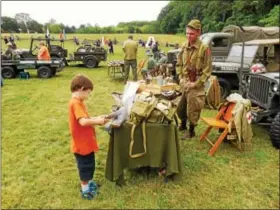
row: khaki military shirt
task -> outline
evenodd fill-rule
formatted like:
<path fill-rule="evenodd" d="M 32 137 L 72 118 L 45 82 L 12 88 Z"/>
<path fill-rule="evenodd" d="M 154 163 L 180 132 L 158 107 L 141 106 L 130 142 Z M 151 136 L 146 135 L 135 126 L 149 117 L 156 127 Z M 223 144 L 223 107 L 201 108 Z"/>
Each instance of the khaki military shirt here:
<path fill-rule="evenodd" d="M 203 87 L 205 83 L 210 76 L 212 71 L 212 59 L 211 52 L 207 45 L 203 44 L 198 38 L 197 40 L 192 47 L 187 43 L 183 46 L 181 51 L 178 56 L 177 63 L 178 66 L 181 66 L 181 72 L 179 72 L 181 78 L 185 79 L 187 82 L 189 81 L 188 68 L 192 67 L 196 67 L 197 75 L 200 77 L 196 80 L 195 85 L 197 87 Z M 199 53 L 200 48 L 201 46 L 201 52 L 199 56 Z"/>
<path fill-rule="evenodd" d="M 123 46 L 123 50 L 125 54 L 124 59 L 125 60 L 135 60 L 137 57 L 138 43 L 130 39 L 126 40 Z"/>
<path fill-rule="evenodd" d="M 147 62 L 147 69 L 152 69 L 156 68 L 156 62 L 153 57 L 150 57 Z"/>

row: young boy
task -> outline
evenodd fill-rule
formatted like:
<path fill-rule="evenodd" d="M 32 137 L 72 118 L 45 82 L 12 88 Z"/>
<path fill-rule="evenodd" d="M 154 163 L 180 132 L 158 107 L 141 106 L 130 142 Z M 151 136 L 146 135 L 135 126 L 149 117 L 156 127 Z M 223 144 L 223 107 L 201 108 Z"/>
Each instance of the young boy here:
<path fill-rule="evenodd" d="M 96 183 L 92 179 L 94 174 L 95 168 L 95 154 L 98 150 L 94 125 L 102 125 L 109 121 L 106 118 L 101 116 L 97 117 L 90 117 L 85 106 L 84 102 L 89 96 L 93 89 L 93 84 L 90 79 L 85 76 L 81 75 L 76 75 L 73 79 L 71 83 L 71 88 L 72 96 L 69 102 L 69 127 L 71 134 L 72 138 L 71 143 L 71 150 L 75 155 L 80 178 L 81 182 L 81 192 L 82 198 L 92 200 L 97 193 L 97 187 Z"/>

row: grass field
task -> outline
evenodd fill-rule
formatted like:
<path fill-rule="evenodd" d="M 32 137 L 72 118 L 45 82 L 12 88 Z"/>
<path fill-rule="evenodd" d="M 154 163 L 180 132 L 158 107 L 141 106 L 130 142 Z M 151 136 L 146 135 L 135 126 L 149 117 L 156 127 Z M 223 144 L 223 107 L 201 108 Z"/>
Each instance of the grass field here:
<path fill-rule="evenodd" d="M 253 146 L 251 151 L 241 152 L 229 144 L 223 144 L 213 158 L 207 155 L 209 146 L 206 142 L 200 143 L 197 138 L 192 141 L 181 142 L 181 156 L 183 163 L 184 172 L 182 181 L 164 184 L 161 177 L 155 176 L 149 179 L 145 176 L 126 171 L 125 176 L 127 186 L 120 189 L 104 177 L 109 135 L 99 127 L 96 128 L 100 150 L 96 155 L 96 168 L 95 179 L 103 185 L 99 194 L 94 201 L 81 200 L 79 192 L 79 180 L 74 157 L 70 152 L 70 137 L 68 129 L 68 102 L 71 96 L 70 89 L 70 82 L 74 75 L 81 73 L 86 75 L 93 80 L 95 87 L 93 94 L 86 103 L 90 114 L 94 116 L 108 113 L 114 101 L 110 92 L 123 90 L 123 83 L 121 79 L 113 80 L 107 76 L 107 69 L 106 62 L 101 62 L 99 67 L 95 69 L 88 69 L 74 66 L 66 68 L 51 79 L 37 79 L 35 70 L 30 70 L 31 79 L 27 80 L 14 79 L 5 81 L 2 90 L 2 118 L 1 122 L 2 130 L 1 150 L 2 164 L 1 190 L 2 208 L 31 209 L 77 209 L 100 208 L 147 208 L 151 209 L 164 208 L 230 209 L 274 209 L 279 208 L 279 151 L 272 147 L 266 130 L 258 126 L 253 126 Z M 109 55 L 107 60 L 122 59 L 121 45 L 115 45 L 115 56 Z M 160 40 L 178 40 L 179 43 L 184 41 L 184 37 L 180 37 L 165 35 L 157 35 Z M 216 111 L 204 109 L 202 116 L 214 116 Z M 196 130 L 199 136 L 206 128 L 201 122 Z M 23 41 L 17 45 L 26 49 L 29 45 L 28 41 Z M 145 50 L 140 47 L 138 59 L 144 58 Z M 126 39 L 127 35 L 116 35 L 117 40 L 122 41 Z M 219 135 L 216 133 L 212 133 L 212 139 Z M 92 39 L 96 39 L 97 35 L 92 35 Z M 162 50 L 167 51 L 163 46 Z"/>

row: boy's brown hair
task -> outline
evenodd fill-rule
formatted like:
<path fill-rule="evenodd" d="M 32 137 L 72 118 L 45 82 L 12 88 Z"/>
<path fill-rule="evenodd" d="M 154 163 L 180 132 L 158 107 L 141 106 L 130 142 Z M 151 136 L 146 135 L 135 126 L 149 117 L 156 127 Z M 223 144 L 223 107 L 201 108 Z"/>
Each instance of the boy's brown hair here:
<path fill-rule="evenodd" d="M 77 75 L 72 79 L 71 84 L 71 88 L 70 86 L 71 92 L 79 91 L 78 90 L 82 88 L 84 89 L 82 90 L 89 90 L 87 89 L 93 90 L 93 84 L 91 80 L 85 76 L 80 74 Z"/>

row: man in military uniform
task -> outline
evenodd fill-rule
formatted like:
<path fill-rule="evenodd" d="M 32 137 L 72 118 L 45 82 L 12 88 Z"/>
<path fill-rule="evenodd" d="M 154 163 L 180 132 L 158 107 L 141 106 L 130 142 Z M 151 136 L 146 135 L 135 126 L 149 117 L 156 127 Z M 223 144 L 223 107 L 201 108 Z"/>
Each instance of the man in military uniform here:
<path fill-rule="evenodd" d="M 130 66 L 132 67 L 133 81 L 137 81 L 137 57 L 138 43 L 134 41 L 133 42 L 133 37 L 130 35 L 128 38 L 128 40 L 124 42 L 123 48 L 124 54 L 125 52 L 124 61 L 125 79 L 124 83 L 126 84 L 127 81 L 129 77 L 129 74 Z"/>
<path fill-rule="evenodd" d="M 166 76 L 167 62 L 167 57 L 163 51 L 162 51 L 158 54 L 160 54 L 160 58 L 157 62 L 157 67 L 162 75 Z"/>
<path fill-rule="evenodd" d="M 156 62 L 154 58 L 153 57 L 153 53 L 149 51 L 145 54 L 149 57 L 148 58 L 146 65 L 146 68 L 144 68 L 141 70 L 141 74 L 142 74 L 144 80 L 147 80 L 148 79 L 148 75 L 152 75 L 152 74 L 155 70 L 157 66 L 156 67 Z"/>
<path fill-rule="evenodd" d="M 12 43 L 10 42 L 7 43 L 7 48 L 4 54 L 7 58 L 12 59 L 14 52 L 14 48 L 13 50 Z"/>
<path fill-rule="evenodd" d="M 204 86 L 207 80 L 210 76 L 212 71 L 212 63 L 211 54 L 210 50 L 207 45 L 203 44 L 199 39 L 201 32 L 201 25 L 199 20 L 195 19 L 190 21 L 186 27 L 186 32 L 187 42 L 183 46 L 181 51 L 178 56 L 177 66 L 181 66 L 180 78 L 180 82 L 182 91 L 182 96 L 178 106 L 177 112 L 180 119 L 182 123 L 179 129 L 182 130 L 187 130 L 184 137 L 181 139 L 189 139 L 195 136 L 195 127 L 200 117 L 201 111 L 203 109 L 205 102 L 205 91 Z M 189 131 L 187 128 L 187 120 L 189 123 Z"/>

